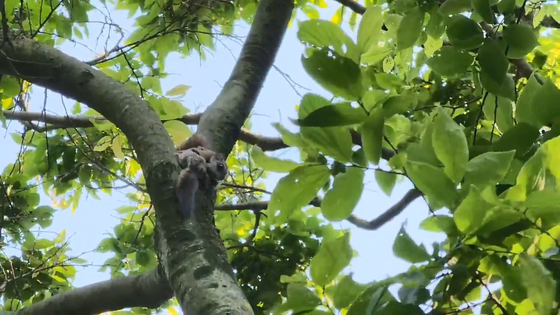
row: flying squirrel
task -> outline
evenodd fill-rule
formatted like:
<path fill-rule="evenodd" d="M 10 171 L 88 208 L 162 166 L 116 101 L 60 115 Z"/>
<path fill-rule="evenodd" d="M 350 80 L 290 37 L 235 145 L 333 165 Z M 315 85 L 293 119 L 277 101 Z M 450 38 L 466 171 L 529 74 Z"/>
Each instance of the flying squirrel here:
<path fill-rule="evenodd" d="M 195 195 L 200 186 L 200 180 L 210 179 L 209 185 L 215 188 L 226 176 L 228 172 L 228 168 L 225 162 L 225 158 L 221 153 L 217 153 L 209 149 L 208 141 L 201 134 L 195 134 L 175 148 L 177 149 L 177 156 L 181 170 L 177 183 L 176 190 L 176 196 L 180 205 L 180 212 L 184 218 L 188 218 L 195 208 Z"/>

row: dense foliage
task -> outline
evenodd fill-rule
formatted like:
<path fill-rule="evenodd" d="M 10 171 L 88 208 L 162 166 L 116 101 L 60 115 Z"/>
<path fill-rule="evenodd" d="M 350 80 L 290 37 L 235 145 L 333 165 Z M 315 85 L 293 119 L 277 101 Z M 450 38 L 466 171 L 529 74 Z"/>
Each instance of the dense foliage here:
<path fill-rule="evenodd" d="M 275 124 L 283 144 L 272 149 L 239 141 L 227 161 L 231 172 L 218 196 L 216 221 L 240 285 L 256 313 L 353 314 L 557 314 L 560 291 L 555 281 L 560 274 L 560 156 L 560 125 L 557 28 L 560 15 L 556 2 L 517 0 L 403 0 L 358 2 L 297 1 L 296 5 L 309 19 L 292 23 L 306 49 L 300 61 L 307 73 L 334 97 L 330 100 L 313 93 L 303 95 L 294 124 L 300 127 L 297 134 Z M 99 198 L 112 191 L 116 181 L 125 182 L 138 191 L 127 195 L 132 205 L 116 209 L 123 219 L 110 236 L 100 241 L 97 251 L 115 253 L 101 269 L 111 271 L 112 277 L 148 272 L 158 264 L 153 248 L 154 216 L 138 162 L 122 130 L 77 102 L 70 113 L 82 116 L 64 120 L 29 118 L 27 99 L 34 86 L 16 77 L 3 75 L 0 85 L 2 92 L 2 121 L 21 120 L 27 132 L 11 136 L 23 149 L 17 162 L 4 168 L 0 182 L 2 194 L 2 245 L 22 249 L 19 256 L 0 255 L 3 310 L 16 310 L 72 288 L 71 282 L 82 259 L 69 257 L 64 233 L 53 239 L 35 237 L 32 227 L 48 228 L 55 210 L 70 208 L 76 210 L 84 193 Z M 182 1 L 113 1 L 117 9 L 129 11 L 138 28 L 122 44 L 89 63 L 136 92 L 156 110 L 176 145 L 193 133 L 186 124 L 196 124 L 195 116 L 176 98 L 188 92 L 185 84 L 163 92 L 159 80 L 167 75 L 165 59 L 171 53 L 204 55 L 204 50 L 214 48 L 213 32 L 234 33 L 233 23 L 240 19 L 251 24 L 257 1 L 206 1 L 204 6 L 192 8 Z M 342 272 L 354 255 L 349 243 L 350 231 L 336 230 L 329 222 L 347 220 L 361 228 L 375 229 L 422 195 L 432 212 L 420 225 L 425 230 L 448 235 L 444 242 L 432 244 L 431 251 L 413 240 L 403 227 L 394 242 L 394 255 L 413 264 L 408 271 L 380 282 L 361 284 Z M 10 31 L 24 34 L 51 46 L 88 37 L 88 15 L 99 5 L 82 1 L 6 1 L 5 10 Z M 416 189 L 380 222 L 368 222 L 351 215 L 364 191 L 364 172 L 375 172 L 376 183 L 389 195 L 399 179 L 408 178 Z M 281 160 L 265 152 L 289 146 L 299 148 L 302 161 Z M 286 174 L 269 192 L 261 181 L 269 171 Z M 320 19 L 319 10 L 327 6 L 340 6 L 331 20 Z M 39 191 L 56 201 L 53 208 L 40 198 Z M 393 296 L 387 288 L 398 283 L 398 296 Z M 340 27 L 347 22 L 354 34 L 348 34 Z M 146 314 L 148 309 L 134 308 L 131 313 Z M 32 120 L 49 122 L 47 129 Z"/>

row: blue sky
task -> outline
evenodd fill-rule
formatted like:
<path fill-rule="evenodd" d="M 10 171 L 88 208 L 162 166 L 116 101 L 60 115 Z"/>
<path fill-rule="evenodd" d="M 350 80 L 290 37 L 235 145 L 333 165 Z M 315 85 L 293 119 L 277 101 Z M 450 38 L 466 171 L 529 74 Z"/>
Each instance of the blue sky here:
<path fill-rule="evenodd" d="M 301 95 L 310 92 L 328 97 L 332 96 L 306 75 L 300 61 L 304 46 L 296 38 L 297 23 L 293 23 L 287 32 L 275 62 L 276 69 L 271 69 L 253 111 L 252 128 L 253 132 L 268 136 L 279 136 L 270 124 L 279 122 L 292 130 L 296 130 L 288 119 L 296 117 L 295 106 L 302 98 L 293 90 L 296 89 Z M 345 272 L 353 272 L 355 280 L 364 283 L 374 280 L 380 280 L 408 269 L 409 264 L 395 257 L 392 253 L 393 242 L 403 222 L 407 221 L 406 230 L 417 243 L 421 242 L 431 248 L 432 242 L 444 240 L 444 236 L 423 231 L 418 228 L 420 222 L 428 216 L 428 209 L 421 198 L 410 205 L 406 211 L 377 231 L 367 231 L 356 228 L 346 222 L 335 223 L 334 228 L 351 228 L 351 244 L 359 254 Z M 184 104 L 194 112 L 200 112 L 213 101 L 228 78 L 241 49 L 242 42 L 249 30 L 249 25 L 238 21 L 234 33 L 242 39 L 219 37 L 215 51 L 207 53 L 207 58 L 204 62 L 195 54 L 183 60 L 174 53 L 167 58 L 166 70 L 172 74 L 162 81 L 163 92 L 181 83 L 192 86 L 183 100 Z M 111 232 L 119 220 L 114 209 L 130 203 L 125 195 L 128 191 L 114 190 L 112 196 L 101 194 L 102 200 L 96 200 L 91 197 L 83 196 L 79 207 L 74 214 L 67 210 L 57 212 L 53 224 L 42 237 L 54 238 L 53 232 L 58 233 L 65 229 L 70 240 L 71 254 L 77 255 L 94 250 L 106 232 Z M 376 185 L 373 171 L 367 171 L 365 179 L 365 189 L 354 214 L 368 220 L 372 219 L 399 200 L 413 186 L 407 181 L 397 184 L 391 197 L 387 197 Z M 107 47 L 112 48 L 118 36 L 112 31 L 107 42 L 108 27 L 98 23 L 89 23 L 90 38 L 76 44 L 67 41 L 60 49 L 70 55 L 82 60 L 89 60 L 96 57 L 92 50 L 100 54 Z M 109 278 L 109 273 L 98 273 L 99 266 L 111 255 L 91 253 L 83 255 L 93 266 L 78 270 L 74 284 L 78 287 Z M 0 168 L 15 161 L 19 149 L 8 133 L 24 130 L 18 122 L 10 122 L 8 132 L 0 133 L 0 146 L 6 154 L 0 155 Z M 47 95 L 47 112 L 63 115 L 65 106 L 70 110 L 75 101 L 67 100 L 63 103 L 59 94 L 49 91 Z M 123 28 L 127 37 L 134 31 L 133 20 L 127 17 L 128 12 L 110 9 L 111 19 Z M 31 111 L 41 111 L 45 94 L 43 88 L 35 87 L 31 104 Z M 327 0 L 329 8 L 320 10 L 322 18 L 329 20 L 340 5 L 332 0 Z M 99 12 L 90 14 L 90 21 L 104 21 L 108 11 L 102 8 Z M 298 160 L 296 148 L 280 154 L 275 152 L 274 156 Z M 272 174 L 266 181 L 268 189 L 272 189 L 282 174 Z M 293 87 L 278 70 L 282 72 L 303 88 Z M 41 193 L 41 204 L 51 204 L 50 199 Z M 356 33 L 345 27 L 345 31 L 355 40 Z M 308 19 L 303 14 L 298 13 L 298 20 Z M 344 21 L 348 21 L 350 15 L 346 14 Z"/>

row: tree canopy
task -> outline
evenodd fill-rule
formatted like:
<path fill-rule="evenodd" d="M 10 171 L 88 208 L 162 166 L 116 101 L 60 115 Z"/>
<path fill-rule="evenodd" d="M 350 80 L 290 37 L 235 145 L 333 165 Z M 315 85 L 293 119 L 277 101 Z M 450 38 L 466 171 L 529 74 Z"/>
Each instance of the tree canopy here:
<path fill-rule="evenodd" d="M 300 0 L 177 1 L 173 0 L 76 1 L 0 0 L 2 38 L 0 42 L 0 120 L 20 149 L 15 162 L 5 166 L 0 176 L 2 311 L 29 314 L 96 314 L 102 312 L 144 314 L 165 310 L 176 315 L 177 307 L 187 314 L 544 314 L 559 314 L 560 289 L 556 282 L 560 275 L 560 154 L 560 119 L 558 70 L 560 11 L 556 2 L 517 0 Z M 375 231 L 401 213 L 415 200 L 425 202 L 430 211 L 419 227 L 446 237 L 442 242 L 419 244 L 403 226 L 392 242 L 394 256 L 411 264 L 408 271 L 366 284 L 345 271 L 356 254 L 350 243 L 351 230 L 337 228 L 342 220 L 364 230 Z M 120 222 L 100 241 L 95 251 L 111 255 L 99 269 L 110 272 L 111 279 L 76 288 L 71 284 L 85 259 L 68 255 L 72 239 L 63 232 L 55 236 L 36 231 L 50 228 L 56 213 L 65 209 L 78 212 L 86 196 L 101 200 L 124 188 L 128 205 L 113 209 Z M 272 124 L 277 133 L 264 135 L 252 129 L 253 109 L 288 27 L 297 29 L 297 37 L 305 49 L 301 56 L 291 56 L 323 90 L 303 94 L 290 124 Z M 191 86 L 183 84 L 164 90 L 161 81 L 176 72 L 188 72 L 165 62 L 173 55 L 217 62 L 208 56 L 222 36 L 235 36 L 238 21 L 252 25 L 228 80 L 212 103 L 199 112 L 181 101 Z M 176 147 L 191 136 L 206 137 L 210 149 L 228 156 L 229 177 L 217 188 L 197 191 L 195 216 L 181 218 L 174 190 L 180 169 L 175 157 Z M 63 44 L 94 40 L 99 35 L 89 31 L 96 22 L 120 37 L 96 59 L 85 61 L 60 48 Z M 367 192 L 366 176 L 371 174 L 382 191 L 396 202 L 374 219 L 358 217 L 354 210 Z M 44 89 L 72 100 L 57 113 L 33 99 Z M 127 11 L 135 26 L 128 35 L 109 15 L 112 10 Z M 401 197 L 392 194 L 395 186 L 405 180 L 414 187 Z M 279 152 L 295 150 L 299 159 L 284 159 Z M 264 182 L 273 172 L 281 178 L 272 187 Z M 337 8 L 332 18 L 320 13 L 326 8 Z M 10 121 L 19 121 L 18 130 L 11 129 Z M 104 16 L 106 21 L 92 21 L 93 16 Z M 371 252 L 379 240 L 371 237 Z"/>

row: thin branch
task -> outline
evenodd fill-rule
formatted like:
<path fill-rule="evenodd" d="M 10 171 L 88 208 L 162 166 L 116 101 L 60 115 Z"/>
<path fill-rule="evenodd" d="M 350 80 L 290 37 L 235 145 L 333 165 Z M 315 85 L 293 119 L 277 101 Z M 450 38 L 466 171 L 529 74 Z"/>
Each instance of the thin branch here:
<path fill-rule="evenodd" d="M 359 218 L 354 215 L 352 215 L 346 219 L 350 223 L 351 223 L 357 227 L 368 230 L 376 230 L 393 219 L 402 212 L 415 200 L 423 194 L 418 189 L 410 189 L 403 197 L 403 198 L 376 218 L 369 221 Z M 216 205 L 214 209 L 217 211 L 228 211 L 243 210 L 262 211 L 268 209 L 268 201 L 253 201 L 255 202 L 250 202 L 234 204 L 226 204 Z M 308 204 L 313 206 L 320 207 L 322 200 L 317 197 Z"/>
<path fill-rule="evenodd" d="M 33 112 L 9 111 L 3 111 L 3 115 L 8 119 L 12 120 L 25 121 L 29 122 L 34 121 L 39 121 L 50 125 L 43 127 L 42 131 L 46 131 L 58 129 L 75 128 L 90 128 L 94 126 L 92 120 L 100 123 L 108 120 L 103 117 L 97 116 L 63 116 Z M 274 151 L 290 147 L 279 137 L 267 137 L 253 133 L 247 129 L 241 128 L 239 136 L 239 140 L 252 145 L 258 145 L 264 151 Z M 202 114 L 197 114 L 186 115 L 177 120 L 189 125 L 197 125 Z M 354 144 L 361 146 L 361 135 L 353 129 L 349 129 Z M 386 148 L 382 148 L 382 158 L 388 160 L 394 156 L 394 152 Z"/>

